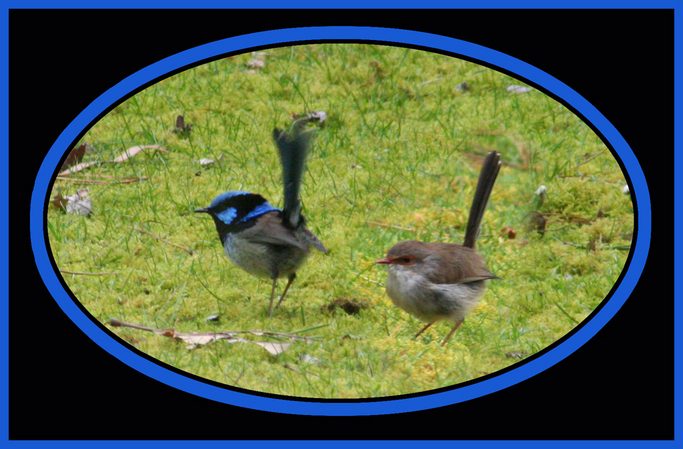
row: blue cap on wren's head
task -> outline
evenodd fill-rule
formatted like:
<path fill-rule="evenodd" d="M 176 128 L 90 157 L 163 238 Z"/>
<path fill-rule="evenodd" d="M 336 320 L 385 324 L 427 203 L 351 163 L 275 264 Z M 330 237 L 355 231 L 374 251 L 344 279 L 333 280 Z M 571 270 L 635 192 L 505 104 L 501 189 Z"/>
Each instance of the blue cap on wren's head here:
<path fill-rule="evenodd" d="M 222 202 L 235 197 L 247 195 L 254 195 L 250 192 L 244 191 L 228 191 L 217 196 L 212 202 L 208 208 L 214 208 L 218 206 Z M 256 195 L 259 196 L 261 195 Z"/>
<path fill-rule="evenodd" d="M 217 218 L 227 225 L 247 222 L 264 214 L 273 211 L 281 211 L 279 209 L 270 205 L 266 199 L 261 195 L 243 191 L 230 191 L 221 194 L 216 197 L 208 207 L 195 210 L 194 212 L 201 213 L 207 213 L 212 216 Z"/>

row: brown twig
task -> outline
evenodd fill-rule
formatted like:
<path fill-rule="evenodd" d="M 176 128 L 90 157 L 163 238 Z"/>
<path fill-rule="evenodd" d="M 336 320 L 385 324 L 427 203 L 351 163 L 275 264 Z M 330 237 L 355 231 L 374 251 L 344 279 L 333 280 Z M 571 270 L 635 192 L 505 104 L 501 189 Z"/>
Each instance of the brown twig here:
<path fill-rule="evenodd" d="M 574 167 L 574 170 L 578 169 L 581 166 L 587 163 L 596 158 L 605 152 L 609 150 L 607 149 L 603 149 L 603 150 L 599 152 L 588 158 Z"/>
<path fill-rule="evenodd" d="M 393 228 L 407 231 L 411 232 L 415 232 L 417 231 L 413 228 L 408 228 L 395 225 L 388 224 L 377 222 L 371 221 L 367 221 L 369 222 L 365 222 L 369 225 L 372 225 L 384 227 L 389 227 Z"/>
<path fill-rule="evenodd" d="M 320 337 L 312 336 L 308 337 L 296 335 L 291 333 L 283 333 L 267 331 L 251 330 L 226 331 L 203 333 L 183 333 L 176 331 L 173 329 L 159 329 L 139 324 L 126 322 L 120 320 L 116 318 L 110 318 L 110 325 L 114 327 L 124 327 L 156 333 L 162 335 L 174 335 L 197 336 L 211 336 L 234 337 L 240 334 L 250 334 L 256 336 L 268 336 L 291 339 L 292 340 L 301 340 L 308 341 L 316 339 Z"/>
<path fill-rule="evenodd" d="M 67 175 L 58 175 L 56 179 L 64 181 L 78 182 L 84 184 L 104 185 L 119 184 L 124 184 L 142 181 L 148 179 L 148 177 L 127 177 L 114 181 L 106 181 L 90 179 L 78 178 L 72 178 Z M 100 177 L 107 178 L 112 178 L 114 177 L 104 175 Z"/>
<path fill-rule="evenodd" d="M 189 252 L 191 251 L 190 248 L 177 244 L 174 243 L 160 237 L 146 230 L 137 228 L 131 226 L 130 228 L 139 232 L 147 234 L 158 240 L 163 242 L 167 244 Z"/>
<path fill-rule="evenodd" d="M 120 274 L 120 272 L 109 272 L 99 273 L 83 272 L 79 272 L 63 270 L 59 269 L 60 273 L 76 275 L 102 276 Z"/>

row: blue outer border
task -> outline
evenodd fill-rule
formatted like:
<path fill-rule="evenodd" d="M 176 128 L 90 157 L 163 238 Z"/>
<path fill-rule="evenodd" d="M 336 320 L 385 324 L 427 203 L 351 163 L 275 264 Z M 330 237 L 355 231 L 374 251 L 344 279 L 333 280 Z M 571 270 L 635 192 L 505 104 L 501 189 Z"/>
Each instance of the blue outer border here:
<path fill-rule="evenodd" d="M 311 27 L 268 31 L 221 40 L 184 51 L 153 64 L 131 75 L 98 97 L 63 131 L 46 156 L 36 179 L 30 207 L 30 234 L 37 266 L 47 287 L 61 308 L 94 342 L 129 366 L 148 376 L 173 387 L 195 395 L 238 406 L 266 411 L 310 415 L 367 415 L 397 413 L 421 410 L 462 402 L 500 390 L 525 380 L 549 368 L 575 351 L 596 334 L 616 313 L 632 292 L 643 270 L 649 249 L 651 229 L 650 199 L 645 177 L 631 149 L 619 133 L 604 116 L 581 96 L 564 84 L 535 67 L 496 51 L 471 43 L 432 34 L 397 29 L 362 27 Z M 76 138 L 92 121 L 125 95 L 165 74 L 203 60 L 226 53 L 237 52 L 253 47 L 302 42 L 311 40 L 368 41 L 424 47 L 453 53 L 482 61 L 518 75 L 556 95 L 581 114 L 603 135 L 620 157 L 632 183 L 632 194 L 638 199 L 637 236 L 630 265 L 612 297 L 593 318 L 574 334 L 545 354 L 501 375 L 452 390 L 424 396 L 365 402 L 314 402 L 266 397 L 233 391 L 192 379 L 162 367 L 133 352 L 104 331 L 82 312 L 62 286 L 49 258 L 44 231 L 44 209 L 52 177 L 62 157 Z"/>

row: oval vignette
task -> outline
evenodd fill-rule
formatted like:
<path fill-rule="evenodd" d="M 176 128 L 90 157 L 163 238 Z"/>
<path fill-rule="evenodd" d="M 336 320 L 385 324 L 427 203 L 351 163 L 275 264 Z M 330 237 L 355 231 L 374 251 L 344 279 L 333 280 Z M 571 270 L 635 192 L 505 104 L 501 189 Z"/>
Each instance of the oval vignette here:
<path fill-rule="evenodd" d="M 506 55 L 477 45 L 440 36 L 402 30 L 350 27 L 288 29 L 258 33 L 231 38 L 203 45 L 169 57 L 135 73 L 103 94 L 86 108 L 63 132 L 47 154 L 37 177 L 31 203 L 31 238 L 37 265 L 45 284 L 61 308 L 91 339 L 108 352 L 143 374 L 186 392 L 233 405 L 267 411 L 314 415 L 369 415 L 407 412 L 443 406 L 479 397 L 518 383 L 548 368 L 566 357 L 585 343 L 610 320 L 628 298 L 642 271 L 647 255 L 650 237 L 649 196 L 644 176 L 634 154 L 618 132 L 593 106 L 568 87 L 536 68 Z M 240 392 L 203 382 L 163 367 L 132 351 L 107 333 L 78 307 L 64 288 L 51 263 L 44 233 L 44 214 L 52 178 L 59 162 L 77 136 L 111 105 L 130 93 L 164 75 L 204 60 L 257 47 L 299 43 L 318 40 L 358 42 L 384 42 L 444 52 L 485 63 L 528 80 L 556 96 L 586 119 L 604 138 L 618 155 L 631 182 L 632 194 L 638 201 L 636 228 L 638 232 L 629 262 L 610 299 L 602 304 L 600 309 L 574 333 L 543 354 L 500 374 L 452 389 L 419 396 L 348 402 L 309 402 L 304 399 L 284 399 Z"/>

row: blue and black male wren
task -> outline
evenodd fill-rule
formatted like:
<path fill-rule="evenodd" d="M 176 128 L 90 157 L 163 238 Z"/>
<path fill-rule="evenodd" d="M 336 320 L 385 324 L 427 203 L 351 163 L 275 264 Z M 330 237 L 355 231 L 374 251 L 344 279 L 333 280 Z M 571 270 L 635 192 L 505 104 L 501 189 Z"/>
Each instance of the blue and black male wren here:
<path fill-rule="evenodd" d="M 287 276 L 288 282 L 275 308 L 279 307 L 296 276 L 296 272 L 304 263 L 310 253 L 311 246 L 327 255 L 328 251 L 319 239 L 306 227 L 304 218 L 301 213 L 300 190 L 307 155 L 312 139 L 312 132 L 305 129 L 307 120 L 299 120 L 288 130 L 273 129 L 273 138 L 278 150 L 282 167 L 284 191 L 284 208 L 279 209 L 270 205 L 266 199 L 258 194 L 242 191 L 230 191 L 217 196 L 208 207 L 195 210 L 195 212 L 209 214 L 214 220 L 219 237 L 227 256 L 233 264 L 254 276 L 273 280 L 268 313 L 269 318 L 272 313 L 277 279 Z"/>

